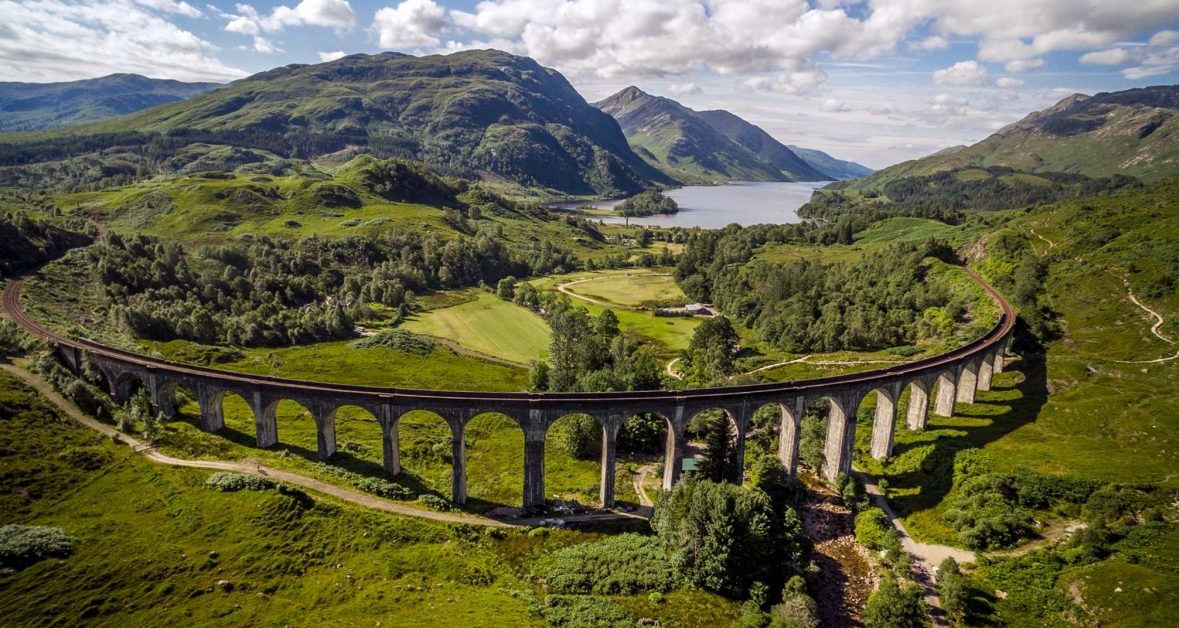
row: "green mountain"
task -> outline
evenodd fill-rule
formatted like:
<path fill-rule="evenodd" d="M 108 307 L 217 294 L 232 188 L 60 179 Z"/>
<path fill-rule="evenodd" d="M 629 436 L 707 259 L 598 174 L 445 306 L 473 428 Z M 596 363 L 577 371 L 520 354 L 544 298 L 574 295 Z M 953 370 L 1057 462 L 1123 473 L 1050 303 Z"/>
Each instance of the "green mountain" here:
<path fill-rule="evenodd" d="M 44 83 L 0 82 L 0 132 L 40 130 L 86 123 L 136 112 L 145 109 L 182 100 L 221 87 L 219 83 L 188 83 L 171 80 L 153 79 L 134 74 L 114 74 L 103 77 L 69 82 Z"/>
<path fill-rule="evenodd" d="M 861 178 L 871 175 L 874 171 L 870 168 L 854 162 L 838 159 L 822 151 L 791 145 L 787 145 L 789 149 L 806 163 L 835 180 L 841 180 Z"/>
<path fill-rule="evenodd" d="M 1140 88 L 1091 96 L 1075 94 L 1046 109 L 1031 114 L 974 145 L 945 151 L 887 168 L 850 186 L 859 189 L 878 189 L 891 180 L 971 167 L 1003 166 L 1030 172 L 1065 172 L 1097 177 L 1125 174 L 1147 181 L 1160 180 L 1179 173 L 1179 85 Z"/>
<path fill-rule="evenodd" d="M 0 156 L 0 162 L 22 164 L 41 158 L 61 158 L 71 150 L 93 150 L 121 142 L 150 142 L 161 134 L 168 139 L 152 146 L 172 151 L 176 144 L 202 143 L 263 150 L 285 158 L 307 159 L 359 146 L 378 155 L 419 160 L 440 172 L 472 178 L 499 178 L 530 187 L 548 188 L 566 194 L 617 194 L 638 192 L 654 183 L 672 182 L 633 153 L 615 120 L 587 104 L 562 75 L 528 58 L 490 50 L 418 57 L 395 53 L 356 55 L 317 65 L 293 65 L 263 72 L 186 101 L 71 130 L 69 136 L 62 132 L 14 138 L 21 148 Z"/>
<path fill-rule="evenodd" d="M 711 110 L 697 113 L 712 128 L 770 165 L 776 170 L 791 178 L 801 180 L 822 180 L 830 177 L 827 173 L 807 162 L 789 148 L 775 139 L 761 128 L 725 110 Z"/>
<path fill-rule="evenodd" d="M 780 168 L 716 128 L 705 116 L 668 98 L 653 96 L 631 86 L 593 105 L 617 119 L 634 150 L 650 163 L 669 175 L 684 183 L 710 183 L 720 180 L 768 181 L 819 180 L 826 178 L 796 158 L 790 163 L 791 168 Z"/>

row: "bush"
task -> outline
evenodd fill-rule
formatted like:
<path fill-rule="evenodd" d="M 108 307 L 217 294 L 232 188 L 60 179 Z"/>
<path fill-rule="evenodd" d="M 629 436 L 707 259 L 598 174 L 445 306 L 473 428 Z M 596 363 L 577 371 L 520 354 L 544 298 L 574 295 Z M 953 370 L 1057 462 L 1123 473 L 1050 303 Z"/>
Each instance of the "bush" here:
<path fill-rule="evenodd" d="M 538 610 L 547 622 L 553 626 L 572 628 L 599 628 L 606 627 L 631 628 L 636 624 L 625 608 L 612 600 L 593 597 L 548 595 Z"/>
<path fill-rule="evenodd" d="M 450 502 L 438 496 L 430 494 L 425 494 L 418 497 L 418 502 L 422 505 L 430 509 L 438 511 L 448 511 L 452 508 Z"/>
<path fill-rule="evenodd" d="M 888 520 L 887 516 L 880 508 L 870 508 L 861 512 L 855 516 L 855 534 L 857 541 L 871 550 L 878 551 L 885 549 L 897 536 L 895 530 Z"/>
<path fill-rule="evenodd" d="M 820 624 L 816 601 L 807 594 L 804 582 L 800 576 L 793 576 L 785 585 L 782 592 L 782 601 L 770 609 L 770 628 L 818 628 Z"/>
<path fill-rule="evenodd" d="M 61 529 L 52 527 L 9 524 L 0 527 L 0 565 L 7 567 L 22 567 L 30 565 L 50 557 L 64 557 L 70 555 L 73 551 L 76 539 L 64 533 Z"/>
<path fill-rule="evenodd" d="M 534 572 L 545 581 L 549 591 L 560 594 L 628 595 L 645 591 L 664 592 L 675 589 L 680 584 L 680 579 L 666 550 L 657 538 L 632 534 L 625 534 L 590 543 L 584 543 L 560 549 L 545 557 L 537 565 Z"/>
<path fill-rule="evenodd" d="M 887 576 L 876 591 L 870 596 L 863 615 L 864 625 L 868 628 L 923 628 L 929 624 L 927 607 L 924 601 L 922 591 L 919 587 L 912 585 L 901 586 L 893 576 Z"/>
<path fill-rule="evenodd" d="M 371 348 L 387 348 L 406 353 L 421 355 L 426 355 L 432 352 L 435 347 L 434 342 L 423 336 L 399 329 L 395 329 L 381 332 L 375 335 L 357 340 L 350 343 L 351 347 L 360 349 Z"/>
<path fill-rule="evenodd" d="M 414 494 L 411 490 L 405 487 L 387 480 L 379 478 L 366 477 L 355 482 L 355 485 L 361 490 L 384 498 L 396 500 L 407 500 L 412 498 Z"/>
<path fill-rule="evenodd" d="M 229 472 L 214 472 L 206 479 L 206 485 L 210 486 L 224 492 L 234 492 L 244 490 L 260 491 L 273 489 L 276 485 L 271 479 L 251 475 Z"/>
<path fill-rule="evenodd" d="M 947 557 L 939 566 L 937 578 L 938 592 L 941 607 L 952 621 L 959 622 L 965 620 L 969 595 L 966 578 L 961 572 L 957 561 L 952 557 Z"/>

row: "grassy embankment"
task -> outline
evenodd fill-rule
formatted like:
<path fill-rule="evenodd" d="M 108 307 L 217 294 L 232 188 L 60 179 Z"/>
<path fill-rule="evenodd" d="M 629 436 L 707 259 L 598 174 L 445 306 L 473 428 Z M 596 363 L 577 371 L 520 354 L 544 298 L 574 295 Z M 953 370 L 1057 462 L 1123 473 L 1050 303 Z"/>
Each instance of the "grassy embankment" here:
<path fill-rule="evenodd" d="M 1179 388 L 1179 360 L 1145 362 L 1176 355 L 1177 348 L 1150 333 L 1155 319 L 1129 300 L 1125 278 L 1136 296 L 1166 319 L 1159 332 L 1174 341 L 1179 335 L 1179 293 L 1165 289 L 1179 250 L 1179 206 L 1175 182 L 1146 189 L 1053 204 L 1027 213 L 986 238 L 991 243 L 1002 235 L 1025 237 L 1049 267 L 1041 299 L 1056 315 L 1060 336 L 1047 343 L 1045 352 L 1028 351 L 1005 373 L 996 377 L 993 391 L 979 393 L 975 404 L 958 404 L 954 418 L 930 417 L 928 429 L 920 434 L 898 429 L 895 455 L 882 464 L 869 460 L 865 452 L 870 422 L 859 430 L 857 464 L 889 481 L 889 497 L 911 532 L 924 541 L 958 544 L 957 536 L 944 518 L 953 456 L 964 448 L 981 447 L 1001 472 L 1025 467 L 1036 471 L 1172 492 L 1178 490 L 1179 404 L 1172 392 Z M 1179 606 L 1179 531 L 1172 525 L 1169 534 L 1122 542 L 1106 560 L 1041 573 L 1040 580 L 1024 582 L 1021 589 L 1054 588 L 1080 603 L 1103 625 L 1163 625 Z M 1016 624 L 1060 621 L 1061 617 L 1005 600 L 994 600 L 999 617 Z M 1013 269 L 993 256 L 976 263 L 982 273 L 997 283 Z M 1056 512 L 1037 515 L 1047 523 L 1043 533 L 1053 536 L 1077 513 Z M 982 570 L 983 578 L 1002 576 L 1001 566 Z M 1165 515 L 1173 522 L 1177 514 L 1172 506 Z"/>
<path fill-rule="evenodd" d="M 39 623 L 295 625 L 315 622 L 412 625 L 544 625 L 544 619 L 529 608 L 545 594 L 530 572 L 537 559 L 555 549 L 600 538 L 595 532 L 496 530 L 433 523 L 376 512 L 323 499 L 281 494 L 273 490 L 226 493 L 204 486 L 208 471 L 161 467 L 64 418 L 25 385 L 0 372 L 0 432 L 8 445 L 0 455 L 6 491 L 0 498 L 0 522 L 57 526 L 78 539 L 73 555 L 0 575 L 0 611 L 9 623 L 23 625 Z M 651 604 L 645 595 L 611 596 L 636 617 L 655 617 L 666 626 L 731 623 L 738 605 L 711 594 L 675 591 L 661 604 Z"/>

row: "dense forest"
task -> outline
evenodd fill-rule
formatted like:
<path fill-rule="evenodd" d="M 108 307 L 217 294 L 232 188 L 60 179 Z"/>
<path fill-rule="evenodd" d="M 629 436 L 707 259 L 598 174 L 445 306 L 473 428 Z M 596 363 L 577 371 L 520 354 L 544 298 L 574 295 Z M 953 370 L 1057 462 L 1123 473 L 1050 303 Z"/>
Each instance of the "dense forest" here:
<path fill-rule="evenodd" d="M 930 308 L 950 305 L 949 293 L 925 281 L 925 256 L 953 260 L 953 250 L 935 240 L 920 246 L 899 244 L 866 256 L 858 262 L 833 264 L 809 260 L 799 260 L 780 264 L 758 261 L 746 263 L 773 230 L 757 227 L 749 229 L 732 228 L 692 238 L 677 264 L 676 275 L 689 298 L 712 302 L 723 312 L 755 331 L 767 342 L 782 349 L 796 352 L 854 350 L 873 350 L 910 344 L 924 335 L 935 335 L 939 330 L 932 321 L 923 321 L 923 314 Z M 952 309 L 961 316 L 964 305 Z"/>
<path fill-rule="evenodd" d="M 86 226 L 76 221 L 69 225 L 69 230 L 32 218 L 27 213 L 18 212 L 14 213 L 0 213 L 0 278 L 9 277 L 34 268 L 44 263 L 61 256 L 68 249 L 90 242 L 90 236 L 85 234 Z"/>
<path fill-rule="evenodd" d="M 415 293 L 495 282 L 508 275 L 520 276 L 576 269 L 578 264 L 570 252 L 547 241 L 531 249 L 509 248 L 487 235 L 449 240 L 410 232 L 389 232 L 380 236 L 337 239 L 310 238 L 291 242 L 257 238 L 191 251 L 179 245 L 142 236 L 109 235 L 85 251 L 85 262 L 111 302 L 110 319 L 119 328 L 142 337 L 161 340 L 180 338 L 202 342 L 254 346 L 275 346 L 351 337 L 356 321 L 368 316 L 372 304 L 394 307 L 412 306 Z"/>

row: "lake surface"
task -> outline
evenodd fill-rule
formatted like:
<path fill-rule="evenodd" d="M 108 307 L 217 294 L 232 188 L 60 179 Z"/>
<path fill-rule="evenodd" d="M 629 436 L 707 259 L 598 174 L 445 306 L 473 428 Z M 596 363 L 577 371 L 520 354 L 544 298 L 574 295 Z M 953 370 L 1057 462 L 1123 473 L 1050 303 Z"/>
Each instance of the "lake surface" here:
<path fill-rule="evenodd" d="M 770 223 L 777 224 L 800 222 L 796 210 L 809 200 L 814 190 L 831 182 L 739 182 L 713 186 L 686 186 L 664 192 L 675 200 L 680 208 L 677 214 L 630 218 L 628 223 L 668 227 L 687 227 L 720 228 L 732 223 L 747 225 Z M 586 206 L 601 209 L 612 209 L 622 200 L 557 203 L 553 208 L 570 210 Z M 624 223 L 625 217 L 613 215 L 592 215 L 593 219 L 600 219 L 608 223 Z"/>

